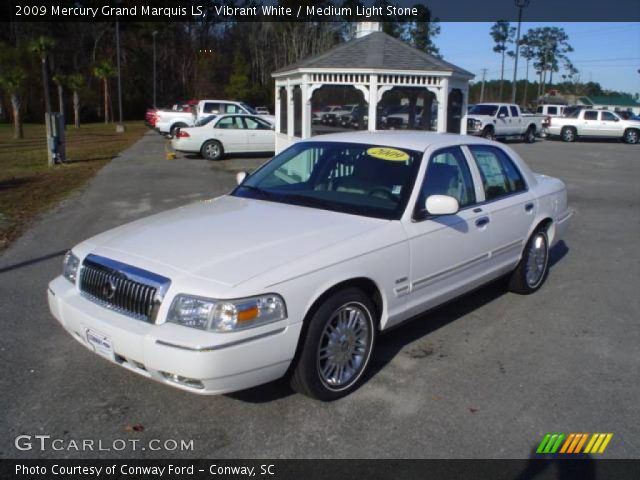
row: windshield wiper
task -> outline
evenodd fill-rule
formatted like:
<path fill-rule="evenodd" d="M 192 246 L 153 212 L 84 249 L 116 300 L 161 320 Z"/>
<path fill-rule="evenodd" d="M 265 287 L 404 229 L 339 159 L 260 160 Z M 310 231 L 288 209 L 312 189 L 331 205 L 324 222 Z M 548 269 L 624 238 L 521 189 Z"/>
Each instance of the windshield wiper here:
<path fill-rule="evenodd" d="M 274 194 L 268 191 L 261 188 L 250 185 L 242 184 L 244 185 L 240 185 L 241 188 L 249 190 L 253 192 L 255 192 L 262 196 L 264 198 L 273 198 Z"/>

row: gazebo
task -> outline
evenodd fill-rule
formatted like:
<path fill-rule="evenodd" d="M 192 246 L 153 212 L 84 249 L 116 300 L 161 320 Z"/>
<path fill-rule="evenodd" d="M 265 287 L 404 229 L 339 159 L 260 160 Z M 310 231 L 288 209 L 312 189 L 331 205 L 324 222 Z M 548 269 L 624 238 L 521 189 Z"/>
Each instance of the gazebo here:
<path fill-rule="evenodd" d="M 271 75 L 275 78 L 276 151 L 280 151 L 297 140 L 312 137 L 312 100 L 319 89 L 329 86 L 353 87 L 362 94 L 362 104 L 367 114 L 363 116 L 364 126 L 370 131 L 388 127 L 380 123 L 383 114 L 379 104 L 388 91 L 403 96 L 406 119 L 405 128 L 460 133 L 466 133 L 466 117 L 469 83 L 474 78 L 474 74 L 436 57 L 416 49 L 403 42 L 380 31 L 379 22 L 359 22 L 355 38 L 320 55 L 308 58 L 278 70 Z"/>

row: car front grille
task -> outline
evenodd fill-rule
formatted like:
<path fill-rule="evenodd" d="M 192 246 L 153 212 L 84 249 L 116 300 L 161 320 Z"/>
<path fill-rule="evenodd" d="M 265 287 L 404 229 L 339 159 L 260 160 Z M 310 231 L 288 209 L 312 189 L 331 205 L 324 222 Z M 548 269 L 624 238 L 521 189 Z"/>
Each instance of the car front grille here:
<path fill-rule="evenodd" d="M 97 255 L 89 254 L 83 262 L 79 280 L 79 288 L 83 295 L 90 300 L 105 307 L 136 319 L 154 323 L 158 309 L 167 290 L 171 283 L 169 279 L 141 269 Z"/>

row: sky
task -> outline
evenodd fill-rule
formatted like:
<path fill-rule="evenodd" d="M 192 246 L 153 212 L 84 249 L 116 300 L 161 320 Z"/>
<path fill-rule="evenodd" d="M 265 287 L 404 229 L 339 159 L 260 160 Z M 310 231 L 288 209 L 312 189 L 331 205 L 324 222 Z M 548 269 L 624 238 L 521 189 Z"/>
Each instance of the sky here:
<path fill-rule="evenodd" d="M 562 27 L 569 36 L 569 43 L 575 49 L 568 57 L 580 71 L 580 78 L 582 82 L 592 81 L 600 83 L 603 89 L 622 91 L 640 94 L 640 23 L 531 23 L 522 21 L 521 34 L 526 33 L 527 29 L 548 26 Z M 501 55 L 492 51 L 494 43 L 489 33 L 492 23 L 470 23 L 442 22 L 440 35 L 434 40 L 446 60 L 475 74 L 474 82 L 482 79 L 482 69 L 487 68 L 487 79 L 499 79 Z M 513 79 L 513 59 L 505 58 L 505 79 Z M 518 66 L 518 79 L 525 77 L 526 63 L 520 59 Z M 535 73 L 530 66 L 529 79 L 533 82 Z"/>

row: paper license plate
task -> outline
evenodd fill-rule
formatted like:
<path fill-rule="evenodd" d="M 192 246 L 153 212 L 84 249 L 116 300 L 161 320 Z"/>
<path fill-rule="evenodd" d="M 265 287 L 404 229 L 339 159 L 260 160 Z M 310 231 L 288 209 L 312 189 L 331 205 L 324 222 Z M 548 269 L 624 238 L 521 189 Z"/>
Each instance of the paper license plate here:
<path fill-rule="evenodd" d="M 111 340 L 107 337 L 99 333 L 87 329 L 86 333 L 86 337 L 88 342 L 93 348 L 96 353 L 105 357 L 112 361 L 115 361 L 115 357 Z"/>

